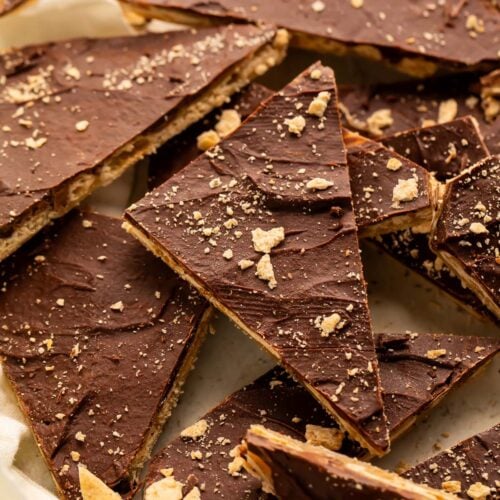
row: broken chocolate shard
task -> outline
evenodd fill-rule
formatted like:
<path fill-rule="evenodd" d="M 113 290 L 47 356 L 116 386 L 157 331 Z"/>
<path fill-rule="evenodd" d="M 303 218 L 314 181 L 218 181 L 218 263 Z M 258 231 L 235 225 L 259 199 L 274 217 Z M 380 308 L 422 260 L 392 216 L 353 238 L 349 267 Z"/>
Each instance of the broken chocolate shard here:
<path fill-rule="evenodd" d="M 176 31 L 165 34 L 93 40 L 83 39 L 10 50 L 0 55 L 0 217 L 0 260 L 4 259 L 53 219 L 63 215 L 98 187 L 109 183 L 140 159 L 223 103 L 228 97 L 283 58 L 288 36 L 273 29 L 239 25 L 193 31 Z"/>
<path fill-rule="evenodd" d="M 125 228 L 192 284 L 219 309 L 225 313 L 299 379 L 352 436 L 373 453 L 379 455 L 387 451 L 388 439 L 380 392 L 380 385 L 351 198 L 348 168 L 336 100 L 336 89 L 333 71 L 317 63 L 307 70 L 281 91 L 268 100 L 236 131 L 127 211 Z M 332 207 L 342 209 L 338 214 L 330 212 Z"/>
<path fill-rule="evenodd" d="M 431 202 L 434 185 L 428 172 L 419 165 L 399 154 L 393 152 L 379 143 L 346 131 L 343 136 L 346 143 L 354 210 L 358 229 L 362 237 L 372 237 L 415 226 L 430 225 L 432 214 Z"/>
<path fill-rule="evenodd" d="M 424 484 L 450 492 L 464 499 L 489 499 L 497 498 L 500 491 L 500 423 L 492 428 L 463 441 L 449 449 L 444 451 L 413 467 L 404 473 L 403 476 L 416 482 Z"/>
<path fill-rule="evenodd" d="M 219 498 L 259 498 L 261 484 L 242 470 L 242 462 L 233 450 L 243 438 L 248 427 L 259 423 L 300 440 L 307 440 L 351 456 L 362 456 L 362 450 L 345 436 L 321 405 L 299 384 L 291 379 L 282 369 L 274 369 L 251 384 L 233 394 L 202 418 L 203 426 L 197 424 L 187 429 L 202 428 L 203 432 L 184 432 L 164 448 L 150 463 L 146 480 L 146 488 L 165 477 L 162 471 L 171 471 L 176 480 L 183 484 L 183 495 L 187 494 L 195 487 L 201 488 L 204 484 L 203 496 L 208 500 Z M 490 338 L 424 334 L 409 334 L 399 335 L 377 334 L 376 339 L 385 410 L 389 418 L 391 439 L 396 439 L 413 424 L 418 416 L 438 403 L 443 396 L 473 375 L 500 351 L 500 341 Z M 202 454 L 201 460 L 192 458 L 197 451 Z"/>
<path fill-rule="evenodd" d="M 264 491 L 284 500 L 291 498 L 299 500 L 309 500 L 333 498 L 360 499 L 374 499 L 372 498 L 419 500 L 448 500 L 457 499 L 454 495 L 423 485 L 415 483 L 396 474 L 322 447 L 302 442 L 259 425 L 252 425 L 247 433 L 245 443 L 240 447 L 244 460 L 244 466 L 250 473 L 262 481 L 262 486 Z"/>
<path fill-rule="evenodd" d="M 186 130 L 163 145 L 150 159 L 148 185 L 150 189 L 157 187 L 203 153 L 198 146 L 197 141 L 199 136 L 209 130 L 214 130 L 220 120 L 224 110 L 234 110 L 239 114 L 241 121 L 245 120 L 262 102 L 273 94 L 271 90 L 260 84 L 252 83 L 240 92 L 234 95 L 228 103 L 210 113 L 206 118 L 194 124 Z"/>
<path fill-rule="evenodd" d="M 435 174 L 437 180 L 444 182 L 454 177 L 490 154 L 481 136 L 476 120 L 472 117 L 467 116 L 445 123 L 401 132 L 391 136 L 382 138 L 381 142 L 386 146 L 425 168 Z"/>
<path fill-rule="evenodd" d="M 292 43 L 303 48 L 340 55 L 355 54 L 371 59 L 388 61 L 401 71 L 419 77 L 432 76 L 440 66 L 461 69 L 482 65 L 491 66 L 498 63 L 500 39 L 500 15 L 497 5 L 487 0 L 471 0 L 467 2 L 443 3 L 412 2 L 410 7 L 407 1 L 394 2 L 389 6 L 382 0 L 325 0 L 321 1 L 299 0 L 292 2 L 285 0 L 219 0 L 207 2 L 192 0 L 121 0 L 142 15 L 195 26 L 236 21 L 255 22 L 268 22 L 287 29 L 293 34 Z"/>
<path fill-rule="evenodd" d="M 500 318 L 500 257 L 499 253 L 500 223 L 498 216 L 500 212 L 500 155 L 488 157 L 447 183 L 440 208 L 434 221 L 430 239 L 431 247 L 448 266 L 498 319 Z"/>
<path fill-rule="evenodd" d="M 137 474 L 150 452 L 179 395 L 180 388 L 193 363 L 206 329 L 208 318 L 208 304 L 157 259 L 122 231 L 118 220 L 93 214 L 73 212 L 42 233 L 1 265 L 0 272 L 2 282 L 0 354 L 4 370 L 61 494 L 67 499 L 79 498 L 78 465 L 83 465 L 109 486 L 123 494 L 133 491 L 137 484 Z"/>

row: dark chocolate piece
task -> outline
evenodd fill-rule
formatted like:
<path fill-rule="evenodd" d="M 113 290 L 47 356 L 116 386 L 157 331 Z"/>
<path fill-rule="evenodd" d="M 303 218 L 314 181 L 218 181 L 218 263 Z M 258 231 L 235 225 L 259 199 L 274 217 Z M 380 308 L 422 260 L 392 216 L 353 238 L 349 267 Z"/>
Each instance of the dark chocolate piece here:
<path fill-rule="evenodd" d="M 432 188 L 430 175 L 424 168 L 396 153 L 392 152 L 382 144 L 345 131 L 344 138 L 346 145 L 354 209 L 357 224 L 361 237 L 374 236 L 428 223 L 429 227 L 432 214 L 431 202 Z"/>
<path fill-rule="evenodd" d="M 500 154 L 485 159 L 447 183 L 440 209 L 436 217 L 430 239 L 431 247 L 457 276 L 472 290 L 497 319 L 500 319 L 500 255 L 499 251 L 500 237 Z"/>
<path fill-rule="evenodd" d="M 269 22 L 287 29 L 293 33 L 292 43 L 300 47 L 343 55 L 350 52 L 376 60 L 386 59 L 396 65 L 399 70 L 420 77 L 431 76 L 441 64 L 461 68 L 487 63 L 498 63 L 500 40 L 500 14 L 497 3 L 486 0 L 429 3 L 425 0 L 402 0 L 388 4 L 383 0 L 281 0 L 216 0 L 205 2 L 194 0 L 122 0 L 145 16 L 162 18 L 176 22 L 198 25 L 205 25 L 211 22 L 249 21 L 258 22 Z"/>
<path fill-rule="evenodd" d="M 101 185 L 108 184 L 138 160 L 221 104 L 229 96 L 280 59 L 286 46 L 287 36 L 282 31 L 273 43 L 276 30 L 241 25 L 199 30 L 176 31 L 169 34 L 94 40 L 83 39 L 8 51 L 0 56 L 0 260 L 7 256 L 54 218 L 62 215 Z"/>
<path fill-rule="evenodd" d="M 336 498 L 357 500 L 370 499 L 394 500 L 398 499 L 419 500 L 453 500 L 455 496 L 405 479 L 394 473 L 332 451 L 320 446 L 315 446 L 298 441 L 290 437 L 267 429 L 259 425 L 254 425 L 247 431 L 245 444 L 241 448 L 245 460 L 245 466 L 253 475 L 261 480 L 264 491 L 274 494 L 279 499 L 287 500 L 291 498 L 298 500 L 323 500 Z"/>
<path fill-rule="evenodd" d="M 215 127 L 223 110 L 234 109 L 239 113 L 242 121 L 248 117 L 264 100 L 273 95 L 273 91 L 260 84 L 252 83 L 239 93 L 233 96 L 229 102 L 211 113 L 204 119 L 191 126 L 186 130 L 163 145 L 150 159 L 148 184 L 150 189 L 156 188 L 204 152 L 197 147 L 197 139 L 202 133 Z"/>
<path fill-rule="evenodd" d="M 136 485 L 136 475 L 151 450 L 164 422 L 173 407 L 201 342 L 207 319 L 207 303 L 165 266 L 121 230 L 119 221 L 102 216 L 72 212 L 1 265 L 2 299 L 0 303 L 0 355 L 3 359 L 3 367 L 55 480 L 59 491 L 66 498 L 79 498 L 78 464 L 82 464 L 111 487 L 123 494 L 132 491 Z"/>
<path fill-rule="evenodd" d="M 242 439 L 248 427 L 258 423 L 301 440 L 307 439 L 351 456 L 358 456 L 361 450 L 348 440 L 325 411 L 303 387 L 295 382 L 280 369 L 274 369 L 250 385 L 235 393 L 202 418 L 202 422 L 191 427 L 162 450 L 149 465 L 146 488 L 164 477 L 161 471 L 172 469 L 172 476 L 184 485 L 183 493 L 187 494 L 194 487 L 203 488 L 202 498 L 208 499 L 225 498 L 259 498 L 260 483 L 240 469 L 242 462 L 231 452 Z M 436 405 L 444 395 L 475 373 L 500 350 L 500 341 L 486 338 L 420 334 L 392 335 L 380 334 L 376 336 L 385 410 L 389 418 L 391 439 L 397 438 L 424 410 Z M 203 433 L 191 438 L 189 429 L 204 429 Z M 202 458 L 194 459 L 190 454 L 201 451 Z M 230 463 L 232 473 L 227 471 Z M 445 348 L 446 353 L 438 352 Z"/>
<path fill-rule="evenodd" d="M 444 182 L 454 177 L 490 154 L 480 134 L 476 120 L 469 116 L 442 124 L 416 129 L 409 130 L 381 139 L 382 143 L 394 151 L 420 165 L 435 174 L 437 180 Z"/>
<path fill-rule="evenodd" d="M 371 133 L 373 137 L 380 138 L 410 129 L 442 123 L 471 114 L 477 121 L 486 146 L 492 154 L 500 154 L 500 120 L 488 119 L 482 107 L 481 84 L 478 75 L 470 75 L 450 76 L 415 82 L 379 85 L 368 87 L 341 86 L 339 90 L 345 125 L 350 128 L 365 133 Z"/>
<path fill-rule="evenodd" d="M 404 473 L 403 476 L 416 482 L 425 484 L 448 491 L 463 499 L 490 499 L 497 498 L 500 491 L 500 423 L 491 429 L 465 440 L 448 450 L 442 452 L 417 465 Z"/>
<path fill-rule="evenodd" d="M 266 102 L 232 135 L 184 169 L 127 211 L 125 227 L 144 244 L 161 257 L 295 375 L 364 447 L 379 455 L 387 450 L 388 438 L 380 391 L 377 362 L 371 328 L 351 198 L 348 170 L 337 105 L 333 71 L 317 63 Z"/>

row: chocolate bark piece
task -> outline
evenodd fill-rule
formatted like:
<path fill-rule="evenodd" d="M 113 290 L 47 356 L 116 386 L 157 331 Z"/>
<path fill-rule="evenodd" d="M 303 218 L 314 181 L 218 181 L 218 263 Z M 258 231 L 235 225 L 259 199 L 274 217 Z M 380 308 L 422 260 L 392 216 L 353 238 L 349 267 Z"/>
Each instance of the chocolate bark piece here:
<path fill-rule="evenodd" d="M 0 0 L 0 16 L 4 15 L 13 10 L 20 5 L 26 1 L 24 0 Z"/>
<path fill-rule="evenodd" d="M 109 183 L 140 159 L 218 106 L 252 79 L 280 60 L 285 49 L 288 35 L 273 29 L 241 25 L 193 31 L 178 31 L 160 35 L 94 40 L 83 39 L 30 47 L 5 53 L 0 56 L 0 222 L 0 260 L 9 255 L 51 220 L 64 214 L 98 187 Z"/>
<path fill-rule="evenodd" d="M 437 180 L 444 182 L 456 176 L 469 167 L 488 156 L 489 152 L 484 142 L 475 119 L 469 115 L 452 121 L 437 125 L 404 131 L 391 136 L 382 138 L 381 142 L 386 146 L 418 164 L 435 174 Z"/>
<path fill-rule="evenodd" d="M 500 155 L 491 156 L 480 162 L 446 184 L 442 203 L 434 221 L 430 239 L 431 247 L 447 265 L 499 320 L 500 316 L 500 258 L 499 254 L 500 224 L 499 218 L 500 208 Z"/>
<path fill-rule="evenodd" d="M 353 53 L 375 60 L 385 60 L 395 65 L 401 71 L 420 77 L 431 76 L 440 65 L 461 69 L 486 63 L 499 62 L 498 47 L 500 43 L 500 13 L 496 4 L 486 0 L 471 0 L 464 2 L 430 4 L 423 0 L 394 2 L 389 6 L 382 0 L 369 1 L 357 0 L 299 0 L 292 2 L 285 0 L 220 0 L 205 2 L 194 0 L 121 0 L 145 17 L 155 17 L 184 24 L 200 25 L 234 21 L 270 22 L 287 29 L 293 34 L 292 42 L 298 47 L 343 55 Z"/>
<path fill-rule="evenodd" d="M 272 429 L 312 443 L 316 443 L 351 456 L 360 456 L 361 449 L 346 438 L 326 412 L 304 388 L 293 380 L 281 369 L 274 369 L 251 384 L 232 395 L 163 449 L 149 464 L 146 488 L 165 478 L 161 471 L 170 471 L 175 480 L 183 484 L 183 493 L 187 494 L 195 487 L 200 488 L 204 485 L 202 497 L 207 499 L 224 498 L 260 498 L 260 483 L 240 469 L 242 463 L 232 450 L 243 438 L 248 427 L 258 423 L 265 424 Z M 391 335 L 377 334 L 377 349 L 382 383 L 385 410 L 389 418 L 391 439 L 395 439 L 412 424 L 424 410 L 434 406 L 450 390 L 474 374 L 500 351 L 500 341 L 489 338 L 420 334 Z M 202 455 L 200 459 L 193 459 L 191 453 L 198 455 L 198 450 Z M 445 348 L 446 353 L 438 352 Z M 432 359 L 436 353 L 441 355 Z"/>
<path fill-rule="evenodd" d="M 450 449 L 442 452 L 417 465 L 405 472 L 403 476 L 416 482 L 425 484 L 451 492 L 464 499 L 477 498 L 496 498 L 500 490 L 500 423 L 492 428 L 463 441 Z"/>
<path fill-rule="evenodd" d="M 477 121 L 485 143 L 492 154 L 500 154 L 500 120 L 488 119 L 482 105 L 482 93 L 489 84 L 483 85 L 477 75 L 472 74 L 429 79 L 419 82 L 375 85 L 367 87 L 357 86 L 341 86 L 339 90 L 345 125 L 351 129 L 356 130 L 376 138 L 380 138 L 410 129 L 442 123 L 471 114 Z"/>
<path fill-rule="evenodd" d="M 232 135 L 184 169 L 127 211 L 125 227 L 148 248 L 161 257 L 301 381 L 354 438 L 374 454 L 384 454 L 389 444 L 382 404 L 376 359 L 351 198 L 348 169 L 336 100 L 336 86 L 332 70 L 317 63 L 266 102 Z"/>
<path fill-rule="evenodd" d="M 1 266 L 2 296 L 0 303 L 0 351 L 4 370 L 61 494 L 66 498 L 79 498 L 78 466 L 82 464 L 112 488 L 124 494 L 135 489 L 137 474 L 150 452 L 179 395 L 180 388 L 191 367 L 205 332 L 208 315 L 207 303 L 150 253 L 122 231 L 118 220 L 98 215 L 73 212 L 38 236 Z"/>
<path fill-rule="evenodd" d="M 354 210 L 360 235 L 364 237 L 372 237 L 411 227 L 430 223 L 432 216 L 431 198 L 434 187 L 431 177 L 426 170 L 412 161 L 390 150 L 379 143 L 346 131 L 344 137 L 347 149 L 347 159 L 349 167 Z"/>
<path fill-rule="evenodd" d="M 382 498 L 387 499 L 435 500 L 456 499 L 454 495 L 415 483 L 396 474 L 332 451 L 320 446 L 315 446 L 298 441 L 286 435 L 275 432 L 259 425 L 252 425 L 247 433 L 245 443 L 241 448 L 245 461 L 244 466 L 253 475 L 262 481 L 263 490 L 282 499 L 293 498 L 299 500 L 325 499 L 329 498 L 366 499 Z"/>
<path fill-rule="evenodd" d="M 242 121 L 248 117 L 264 100 L 273 95 L 273 91 L 260 84 L 252 83 L 240 92 L 234 95 L 228 103 L 210 113 L 206 118 L 194 124 L 186 130 L 163 145 L 150 159 L 148 184 L 150 189 L 157 187 L 204 152 L 197 146 L 197 139 L 203 133 L 216 127 L 224 110 L 235 110 L 239 115 Z"/>

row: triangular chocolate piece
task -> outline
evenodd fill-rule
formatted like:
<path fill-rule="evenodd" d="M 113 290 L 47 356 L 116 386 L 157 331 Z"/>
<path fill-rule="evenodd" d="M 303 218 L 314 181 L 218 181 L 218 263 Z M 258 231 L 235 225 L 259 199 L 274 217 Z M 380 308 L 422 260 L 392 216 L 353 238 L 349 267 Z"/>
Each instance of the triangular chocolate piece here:
<path fill-rule="evenodd" d="M 337 106 L 334 72 L 318 63 L 307 70 L 261 106 L 238 130 L 154 191 L 126 212 L 126 229 L 179 273 L 294 374 L 357 441 L 376 455 L 386 453 L 389 443 L 380 390 L 379 377 L 353 211 L 348 168 Z"/>
<path fill-rule="evenodd" d="M 380 498 L 436 500 L 456 499 L 456 496 L 426 486 L 417 484 L 394 473 L 332 451 L 320 446 L 307 444 L 259 425 L 254 425 L 247 431 L 245 444 L 240 448 L 245 460 L 244 465 L 253 475 L 261 480 L 264 491 L 284 500 L 291 498 L 299 500 L 309 500 L 333 498 L 348 498 L 363 499 Z"/>
<path fill-rule="evenodd" d="M 500 154 L 486 158 L 447 183 L 438 212 L 433 222 L 433 229 L 430 236 L 430 244 L 432 249 L 493 314 L 496 319 L 500 321 L 500 256 L 499 251 L 500 229 L 500 198 L 499 194 L 500 178 Z"/>
<path fill-rule="evenodd" d="M 353 205 L 360 237 L 372 237 L 415 226 L 428 224 L 429 228 L 432 215 L 431 202 L 435 185 L 429 173 L 419 165 L 379 143 L 348 131 L 344 132 L 353 198 Z"/>
<path fill-rule="evenodd" d="M 432 4 L 424 3 L 413 3 L 410 10 L 405 2 L 394 2 L 389 5 L 383 0 L 320 0 L 293 2 L 286 0 L 218 0 L 207 2 L 192 0 L 121 0 L 144 17 L 155 17 L 176 23 L 203 26 L 211 22 L 227 23 L 236 20 L 248 22 L 269 22 L 292 31 L 294 44 L 299 47 L 321 52 L 330 52 L 336 55 L 354 54 L 379 61 L 383 60 L 405 73 L 422 78 L 434 74 L 440 65 L 465 69 L 483 64 L 493 66 L 498 60 L 500 22 L 496 4 L 481 0 L 469 0 L 465 7 L 462 1 L 451 5 L 445 2 Z"/>
<path fill-rule="evenodd" d="M 176 402 L 181 386 L 191 367 L 203 337 L 208 317 L 207 303 L 165 266 L 121 230 L 119 221 L 102 216 L 73 212 L 2 264 L 0 269 L 3 291 L 0 306 L 1 339 L 0 348 L 4 369 L 60 492 L 66 498 L 77 498 L 79 493 L 78 466 L 82 464 L 108 485 L 121 493 L 133 491 L 138 471 L 148 457 L 156 439 Z"/>
<path fill-rule="evenodd" d="M 448 450 L 444 451 L 413 467 L 402 475 L 416 482 L 429 485 L 455 494 L 461 498 L 468 499 L 489 499 L 497 498 L 500 491 L 500 423 L 494 427 L 484 432 L 463 441 Z"/>
<path fill-rule="evenodd" d="M 282 59 L 287 41 L 286 33 L 267 28 L 240 25 L 226 27 L 171 32 L 167 34 L 93 40 L 83 39 L 43 45 L 8 51 L 0 55 L 0 225 L 0 261 L 9 255 L 53 219 L 64 214 L 100 186 L 108 184 L 140 159 L 223 103 L 229 96 Z"/>
<path fill-rule="evenodd" d="M 251 384 L 233 394 L 169 444 L 149 463 L 146 488 L 164 478 L 162 471 L 172 471 L 172 476 L 183 485 L 183 493 L 187 494 L 195 487 L 204 487 L 204 494 L 230 498 L 256 498 L 261 484 L 243 471 L 241 461 L 232 449 L 242 440 L 249 425 L 261 423 L 272 429 L 351 456 L 361 456 L 363 450 L 350 441 L 313 397 L 281 369 L 274 369 Z M 397 335 L 377 334 L 377 347 L 386 413 L 389 417 L 391 439 L 395 439 L 413 424 L 421 412 L 437 404 L 449 391 L 474 374 L 500 351 L 500 341 L 491 338 L 451 336 L 426 334 L 412 335 Z M 194 461 L 191 455 L 200 451 L 203 457 Z"/>

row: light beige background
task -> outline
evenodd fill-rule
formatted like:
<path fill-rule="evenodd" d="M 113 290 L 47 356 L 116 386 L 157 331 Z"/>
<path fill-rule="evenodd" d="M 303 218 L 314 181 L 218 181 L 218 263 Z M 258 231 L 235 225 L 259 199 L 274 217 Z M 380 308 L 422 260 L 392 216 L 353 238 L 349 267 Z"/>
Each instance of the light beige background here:
<path fill-rule="evenodd" d="M 475 319 L 460 309 L 441 292 L 367 244 L 363 249 L 374 328 L 378 332 L 398 332 L 410 330 L 420 332 L 440 332 L 460 334 L 499 335 L 494 325 Z M 189 377 L 180 403 L 166 426 L 157 447 L 166 443 L 229 394 L 250 382 L 273 366 L 273 361 L 223 317 L 216 321 L 216 334 L 209 337 L 203 347 L 196 367 Z M 408 434 L 394 445 L 391 454 L 379 462 L 383 467 L 394 468 L 402 461 L 412 464 L 437 452 L 437 447 L 448 447 L 460 440 L 495 424 L 500 420 L 500 360 L 497 360 L 479 375 L 456 391 Z M 120 9 L 113 0 L 38 0 L 0 20 L 0 48 L 78 36 L 109 36 L 132 33 L 122 18 Z M 43 462 L 17 408 L 13 397 L 0 373 L 0 498 L 11 500 L 44 500 L 52 498 L 53 485 Z M 94 195 L 89 203 L 94 209 L 118 216 L 133 198 L 143 191 L 148 163 L 144 162 L 113 185 Z M 340 82 L 394 80 L 397 76 L 372 64 L 361 61 L 346 61 L 323 57 L 324 62 L 332 64 Z M 293 51 L 283 66 L 274 71 L 263 80 L 277 89 L 319 56 Z M 15 463 L 10 467 L 11 457 Z"/>

